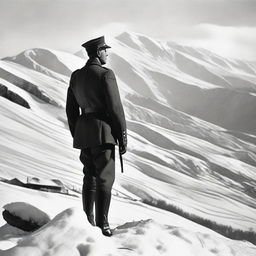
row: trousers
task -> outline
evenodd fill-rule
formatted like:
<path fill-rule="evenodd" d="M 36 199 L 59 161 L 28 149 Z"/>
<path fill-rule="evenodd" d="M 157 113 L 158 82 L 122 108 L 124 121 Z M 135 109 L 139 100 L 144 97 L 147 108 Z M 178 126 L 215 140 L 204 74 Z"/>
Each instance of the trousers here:
<path fill-rule="evenodd" d="M 86 148 L 81 150 L 80 156 L 80 160 L 84 166 L 83 171 L 84 175 L 83 184 L 83 190 L 85 191 L 98 190 L 107 192 L 111 192 L 112 188 L 115 178 L 115 145 L 111 144 L 104 144 L 99 146 L 91 148 Z"/>

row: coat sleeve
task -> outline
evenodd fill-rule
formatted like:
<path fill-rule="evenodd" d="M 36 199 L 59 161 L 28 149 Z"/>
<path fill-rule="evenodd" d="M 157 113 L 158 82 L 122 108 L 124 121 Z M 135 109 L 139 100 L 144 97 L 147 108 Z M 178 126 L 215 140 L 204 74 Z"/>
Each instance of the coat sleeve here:
<path fill-rule="evenodd" d="M 104 93 L 107 106 L 107 111 L 110 116 L 111 122 L 111 126 L 114 132 L 114 134 L 118 141 L 120 146 L 124 146 L 123 145 L 127 146 L 127 132 L 125 116 L 124 111 L 121 100 L 115 76 L 112 70 L 108 70 L 104 75 L 103 80 L 104 78 L 104 87 L 105 93 Z"/>
<path fill-rule="evenodd" d="M 70 131 L 73 137 L 74 137 L 75 126 L 77 121 L 80 114 L 79 110 L 79 106 L 73 92 L 72 87 L 72 83 L 74 82 L 74 78 L 73 73 L 70 80 L 70 82 L 67 93 L 66 108 L 66 113 Z"/>

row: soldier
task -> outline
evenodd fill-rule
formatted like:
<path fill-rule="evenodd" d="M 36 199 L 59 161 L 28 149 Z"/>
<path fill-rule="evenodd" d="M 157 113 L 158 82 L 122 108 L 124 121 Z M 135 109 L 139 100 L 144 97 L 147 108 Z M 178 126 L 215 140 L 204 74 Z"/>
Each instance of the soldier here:
<path fill-rule="evenodd" d="M 111 191 L 115 177 L 115 146 L 118 142 L 120 156 L 126 152 L 127 144 L 127 137 L 125 116 L 118 89 L 115 76 L 112 70 L 101 66 L 105 64 L 108 56 L 107 49 L 112 47 L 105 44 L 104 36 L 91 40 L 81 45 L 86 49 L 89 59 L 84 67 L 72 73 L 67 95 L 66 110 L 69 127 L 73 138 L 73 147 L 81 150 L 80 159 L 84 166 L 83 171 L 84 175 L 82 193 L 83 208 L 90 223 L 97 226 L 101 228 L 103 235 L 107 236 L 111 236 L 112 232 L 109 226 L 108 219 L 108 214 L 111 197 Z M 96 216 L 94 220 L 94 203 Z"/>

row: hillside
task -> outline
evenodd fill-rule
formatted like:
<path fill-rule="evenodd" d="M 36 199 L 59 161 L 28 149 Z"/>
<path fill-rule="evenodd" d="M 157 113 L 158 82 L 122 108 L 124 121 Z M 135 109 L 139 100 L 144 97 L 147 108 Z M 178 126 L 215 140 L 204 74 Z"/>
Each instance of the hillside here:
<path fill-rule="evenodd" d="M 169 42 L 158 41 L 139 34 L 125 32 L 112 40 L 108 67 L 115 71 L 127 119 L 128 129 L 128 151 L 124 158 L 125 173 L 121 175 L 118 158 L 116 166 L 116 181 L 114 187 L 114 208 L 121 212 L 120 216 L 114 213 L 110 223 L 117 226 L 129 221 L 149 218 L 166 225 L 175 225 L 171 213 L 165 213 L 167 217 L 162 222 L 160 216 L 151 209 L 145 213 L 143 204 L 136 205 L 136 213 L 133 218 L 133 212 L 126 213 L 127 207 L 131 207 L 133 200 L 163 201 L 180 208 L 188 213 L 245 231 L 252 230 L 256 231 L 256 131 L 256 91 L 256 64 L 237 60 L 226 59 L 208 51 L 179 45 Z M 0 130 L 0 149 L 1 153 L 0 170 L 0 177 L 10 179 L 16 177 L 24 181 L 28 176 L 62 180 L 66 185 L 80 188 L 82 181 L 82 167 L 79 161 L 79 151 L 72 148 L 72 141 L 67 125 L 65 113 L 65 101 L 69 78 L 72 71 L 83 66 L 86 61 L 82 52 L 71 54 L 49 49 L 36 48 L 24 51 L 18 55 L 0 60 L 0 85 L 18 97 L 0 97 L 0 115 L 1 119 Z M 54 203 L 50 208 L 45 201 L 41 206 L 47 211 L 56 214 L 66 209 Z M 19 195 L 8 197 L 8 194 L 1 193 L 1 207 L 10 200 L 22 200 Z M 17 102 L 22 99 L 30 105 L 28 109 Z M 176 225 L 186 226 L 192 225 L 190 232 L 194 230 L 193 224 L 184 224 L 183 220 Z M 0 183 L 1 192 L 8 188 Z M 66 207 L 73 207 L 70 202 Z M 56 202 L 54 197 L 50 202 Z M 11 195 L 15 190 L 11 188 Z M 74 203 L 79 206 L 80 201 Z"/>

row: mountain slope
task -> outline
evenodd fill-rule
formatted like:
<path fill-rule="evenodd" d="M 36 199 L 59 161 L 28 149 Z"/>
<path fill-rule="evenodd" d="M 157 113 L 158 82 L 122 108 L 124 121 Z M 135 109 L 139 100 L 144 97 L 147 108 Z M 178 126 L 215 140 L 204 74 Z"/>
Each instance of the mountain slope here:
<path fill-rule="evenodd" d="M 138 199 L 161 200 L 179 207 L 185 211 L 210 220 L 244 230 L 256 230 L 255 220 L 256 212 L 256 168 L 255 105 L 256 67 L 252 64 L 223 58 L 204 50 L 181 46 L 171 43 L 158 41 L 133 33 L 125 33 L 112 40 L 113 51 L 110 55 L 110 66 L 115 71 L 126 114 L 128 127 L 128 152 L 124 156 L 125 174 L 119 174 L 120 165 L 117 157 L 117 174 L 113 192 L 117 197 L 113 200 L 118 201 L 120 197 Z M 6 178 L 16 177 L 25 180 L 27 176 L 37 176 L 43 178 L 58 178 L 66 184 L 80 188 L 82 181 L 82 167 L 79 161 L 79 151 L 72 149 L 72 141 L 67 125 L 64 107 L 70 72 L 84 64 L 85 60 L 74 55 L 48 49 L 32 49 L 22 53 L 16 57 L 10 57 L 0 61 L 0 83 L 27 101 L 31 109 L 24 108 L 0 96 L 0 114 L 1 118 L 0 131 L 0 147 L 1 153 L 0 176 Z"/>
<path fill-rule="evenodd" d="M 133 90 L 142 95 L 168 104 L 176 109 L 229 129 L 255 134 L 256 117 L 255 110 L 256 69 L 254 65 L 246 62 L 225 59 L 210 53 L 204 50 L 183 47 L 151 39 L 142 35 L 124 33 L 113 42 L 114 54 L 111 55 L 110 63 L 116 71 L 120 79 L 128 84 Z M 216 59 L 223 60 L 219 64 Z"/>

